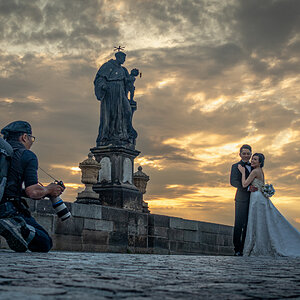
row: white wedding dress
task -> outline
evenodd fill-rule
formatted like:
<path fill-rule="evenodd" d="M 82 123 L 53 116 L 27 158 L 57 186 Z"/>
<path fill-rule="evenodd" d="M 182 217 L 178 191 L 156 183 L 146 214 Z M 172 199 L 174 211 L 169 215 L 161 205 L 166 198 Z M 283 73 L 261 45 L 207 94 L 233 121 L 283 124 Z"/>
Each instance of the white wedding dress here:
<path fill-rule="evenodd" d="M 255 178 L 252 184 L 258 188 L 258 191 L 251 193 L 250 199 L 248 221 L 245 244 L 244 247 L 244 256 L 277 256 L 300 257 L 300 232 L 289 223 L 282 214 L 278 211 L 269 198 L 266 198 L 261 191 L 261 189 L 264 184 L 261 180 Z"/>

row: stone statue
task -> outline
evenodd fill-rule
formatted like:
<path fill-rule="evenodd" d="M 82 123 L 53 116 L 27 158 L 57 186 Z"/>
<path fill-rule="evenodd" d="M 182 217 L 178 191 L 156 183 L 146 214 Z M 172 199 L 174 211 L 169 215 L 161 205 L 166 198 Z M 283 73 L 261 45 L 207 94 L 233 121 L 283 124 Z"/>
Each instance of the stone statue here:
<path fill-rule="evenodd" d="M 132 89 L 134 75 L 130 76 L 126 68 L 122 66 L 126 58 L 126 54 L 121 51 L 115 52 L 115 60 L 112 59 L 102 65 L 98 71 L 94 80 L 95 94 L 97 98 L 101 102 L 100 121 L 99 132 L 97 140 L 97 147 L 106 146 L 123 146 L 134 150 L 135 141 L 137 134 L 132 125 L 132 110 L 127 95 L 129 90 Z"/>
<path fill-rule="evenodd" d="M 136 78 L 139 74 L 139 70 L 135 68 L 131 70 L 128 81 L 126 86 L 127 94 L 127 96 L 129 91 L 130 93 L 130 102 L 134 101 L 133 100 L 135 89 L 134 83 L 136 79 L 135 76 Z"/>

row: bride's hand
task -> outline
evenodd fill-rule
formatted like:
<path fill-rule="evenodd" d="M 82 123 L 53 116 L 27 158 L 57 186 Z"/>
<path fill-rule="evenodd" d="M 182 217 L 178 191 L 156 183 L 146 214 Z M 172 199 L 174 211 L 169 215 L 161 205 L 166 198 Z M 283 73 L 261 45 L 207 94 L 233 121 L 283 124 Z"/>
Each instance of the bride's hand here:
<path fill-rule="evenodd" d="M 238 168 L 241 173 L 244 173 L 245 172 L 245 168 L 243 167 L 242 167 L 239 163 Z"/>

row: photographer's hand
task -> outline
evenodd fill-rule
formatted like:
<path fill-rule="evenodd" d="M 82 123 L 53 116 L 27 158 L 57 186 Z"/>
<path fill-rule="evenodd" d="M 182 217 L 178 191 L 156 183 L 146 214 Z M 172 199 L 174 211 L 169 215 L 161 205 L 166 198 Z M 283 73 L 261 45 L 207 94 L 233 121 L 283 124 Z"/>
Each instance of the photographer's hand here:
<path fill-rule="evenodd" d="M 45 187 L 48 191 L 47 195 L 48 195 L 52 197 L 57 197 L 62 194 L 62 193 L 64 190 L 65 189 L 61 186 L 55 183 L 51 183 Z"/>
<path fill-rule="evenodd" d="M 46 186 L 42 186 L 41 184 L 36 184 L 26 187 L 25 192 L 28 197 L 37 200 L 42 198 L 46 196 L 56 197 L 63 193 L 64 188 L 54 183 L 52 183 Z"/>

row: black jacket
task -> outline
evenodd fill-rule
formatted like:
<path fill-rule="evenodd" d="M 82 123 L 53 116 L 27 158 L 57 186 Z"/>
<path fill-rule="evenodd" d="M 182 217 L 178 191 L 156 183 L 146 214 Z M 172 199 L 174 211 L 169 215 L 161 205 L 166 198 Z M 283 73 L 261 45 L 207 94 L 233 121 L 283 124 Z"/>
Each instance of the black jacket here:
<path fill-rule="evenodd" d="M 8 173 L 7 183 L 6 188 L 4 193 L 4 197 L 14 197 L 18 198 L 23 196 L 22 184 L 24 181 L 25 188 L 38 183 L 37 171 L 38 167 L 38 161 L 36 155 L 31 151 L 26 149 L 22 143 L 14 141 L 9 141 L 14 151 L 12 158 L 10 167 Z"/>
<path fill-rule="evenodd" d="M 243 162 L 241 160 L 240 162 L 233 164 L 231 169 L 230 180 L 230 184 L 236 188 L 237 188 L 236 194 L 235 197 L 235 201 L 242 202 L 248 202 L 250 198 L 250 193 L 251 192 L 247 191 L 248 187 L 244 188 L 243 189 L 242 182 L 242 175 L 240 171 L 238 169 L 238 164 L 242 164 L 243 166 Z M 245 166 L 245 170 L 246 180 L 249 175 L 250 174 L 247 168 Z"/>

